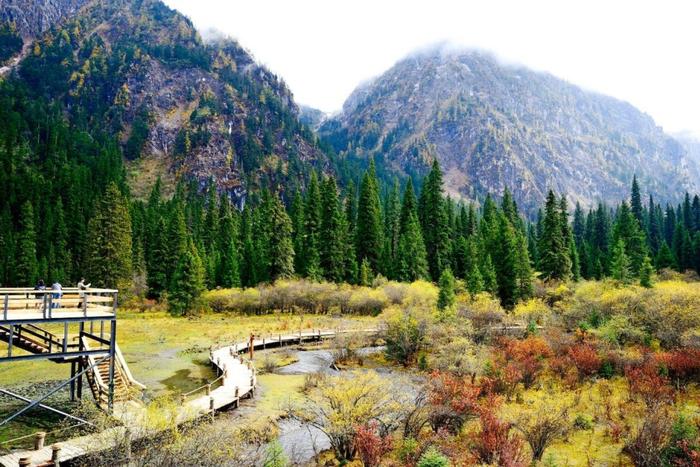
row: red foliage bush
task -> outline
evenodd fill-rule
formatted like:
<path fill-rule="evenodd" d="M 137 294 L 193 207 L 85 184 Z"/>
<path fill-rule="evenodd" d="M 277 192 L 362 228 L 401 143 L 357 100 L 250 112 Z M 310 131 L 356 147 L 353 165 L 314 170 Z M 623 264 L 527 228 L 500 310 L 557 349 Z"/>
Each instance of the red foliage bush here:
<path fill-rule="evenodd" d="M 481 410 L 479 416 L 480 430 L 474 437 L 472 451 L 478 462 L 491 465 L 497 465 L 507 467 L 525 467 L 529 463 L 523 449 L 524 445 L 522 439 L 511 433 L 512 425 L 497 418 L 494 410 L 497 403 L 489 401 Z"/>
<path fill-rule="evenodd" d="M 579 373 L 579 376 L 583 378 L 596 374 L 601 369 L 602 361 L 595 349 L 589 344 L 582 343 L 571 346 L 568 350 L 568 356 L 576 367 Z"/>
<path fill-rule="evenodd" d="M 478 398 L 481 393 L 481 387 L 462 377 L 455 376 L 449 373 L 435 371 L 430 374 L 428 398 L 431 407 L 430 422 L 434 432 L 443 429 L 456 433 L 468 417 L 475 416 L 478 406 Z"/>
<path fill-rule="evenodd" d="M 630 397 L 639 397 L 645 402 L 648 407 L 652 407 L 662 403 L 667 403 L 672 401 L 673 397 L 673 390 L 669 384 L 668 378 L 660 374 L 658 363 L 654 359 L 650 358 L 641 365 L 628 366 L 625 370 L 625 375 L 628 381 Z"/>
<path fill-rule="evenodd" d="M 656 360 L 667 368 L 670 377 L 675 380 L 677 384 L 686 383 L 700 376 L 700 350 L 683 348 L 664 353 L 657 355 Z"/>
<path fill-rule="evenodd" d="M 523 340 L 511 339 L 503 339 L 501 342 L 503 346 L 503 355 L 508 362 L 513 364 L 522 378 L 523 385 L 527 388 L 532 386 L 543 369 L 545 359 L 550 358 L 553 354 L 552 350 L 549 345 L 544 339 L 537 337 L 529 337 Z"/>
<path fill-rule="evenodd" d="M 392 446 L 391 438 L 387 436 L 382 437 L 379 433 L 376 420 L 367 424 L 356 427 L 354 441 L 355 448 L 365 467 L 372 467 L 380 464 L 382 456 L 391 450 Z"/>

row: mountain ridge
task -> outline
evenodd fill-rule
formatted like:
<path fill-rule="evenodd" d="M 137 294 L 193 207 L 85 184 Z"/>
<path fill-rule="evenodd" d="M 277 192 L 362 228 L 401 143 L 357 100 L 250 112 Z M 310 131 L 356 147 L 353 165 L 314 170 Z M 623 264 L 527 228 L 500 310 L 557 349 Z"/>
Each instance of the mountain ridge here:
<path fill-rule="evenodd" d="M 446 189 L 455 197 L 477 200 L 489 192 L 499 193 L 510 187 L 519 203 L 531 208 L 542 202 L 549 188 L 568 194 L 570 199 L 589 207 L 599 201 L 612 201 L 624 196 L 635 172 L 649 191 L 665 197 L 698 187 L 692 178 L 693 166 L 680 144 L 661 130 L 651 118 L 628 103 L 602 94 L 589 92 L 546 73 L 532 71 L 522 66 L 502 63 L 482 51 L 435 46 L 402 59 L 382 75 L 359 86 L 347 99 L 340 114 L 330 119 L 319 130 L 342 155 L 361 159 L 374 157 L 387 173 L 418 178 L 436 157 L 446 172 Z"/>
<path fill-rule="evenodd" d="M 23 81 L 36 98 L 46 98 L 63 106 L 68 119 L 93 134 L 105 133 L 117 140 L 127 158 L 131 189 L 137 197 L 144 197 L 158 176 L 171 188 L 184 177 L 204 186 L 211 180 L 241 206 L 251 192 L 267 187 L 282 191 L 304 184 L 312 168 L 327 171 L 330 163 L 327 154 L 319 148 L 316 137 L 298 118 L 299 109 L 285 83 L 259 63 L 232 38 L 204 42 L 189 19 L 157 0 L 88 0 L 70 15 L 55 20 L 32 45 L 30 53 L 19 64 L 13 78 Z M 24 0 L 41 19 L 43 7 L 63 5 L 67 11 L 77 0 Z"/>

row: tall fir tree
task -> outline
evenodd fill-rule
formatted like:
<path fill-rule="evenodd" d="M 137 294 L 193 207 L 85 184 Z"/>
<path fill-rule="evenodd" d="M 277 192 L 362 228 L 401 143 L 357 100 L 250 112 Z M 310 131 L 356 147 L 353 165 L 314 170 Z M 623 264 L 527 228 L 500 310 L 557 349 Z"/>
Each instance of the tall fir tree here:
<path fill-rule="evenodd" d="M 431 171 L 425 178 L 419 201 L 419 213 L 428 260 L 430 274 L 433 280 L 437 281 L 443 269 L 450 265 L 450 247 L 449 226 L 446 205 L 443 195 L 443 183 L 441 171 L 438 161 L 434 160 Z"/>
<path fill-rule="evenodd" d="M 304 233 L 303 252 L 302 250 L 303 259 L 301 263 L 303 267 L 303 274 L 315 280 L 319 279 L 324 275 L 321 267 L 320 246 L 321 222 L 321 195 L 319 182 L 315 171 L 312 172 L 306 196 L 304 208 L 304 220 L 305 224 Z"/>
<path fill-rule="evenodd" d="M 270 225 L 269 238 L 269 275 L 272 280 L 276 280 L 282 278 L 291 278 L 294 274 L 294 252 L 292 240 L 292 226 L 291 221 L 279 197 L 276 195 L 272 197 L 269 221 Z"/>
<path fill-rule="evenodd" d="M 32 286 L 38 280 L 39 268 L 37 257 L 37 236 L 35 228 L 35 215 L 33 206 L 31 202 L 27 201 L 22 205 L 20 220 L 20 230 L 17 239 L 15 270 L 15 283 L 27 286 Z"/>
<path fill-rule="evenodd" d="M 323 184 L 321 196 L 321 210 L 322 214 L 320 236 L 320 261 L 324 276 L 328 281 L 340 282 L 345 278 L 346 256 L 349 252 L 347 246 L 349 241 L 346 221 L 338 197 L 338 189 L 334 177 L 327 177 Z"/>
<path fill-rule="evenodd" d="M 170 310 L 176 314 L 183 314 L 190 312 L 204 289 L 204 271 L 202 263 L 193 241 L 189 239 L 185 250 L 178 261 L 178 265 L 173 274 L 168 295 Z"/>
<path fill-rule="evenodd" d="M 128 288 L 132 280 L 132 232 L 129 206 L 127 201 L 120 191 L 116 184 L 112 183 L 107 188 L 88 225 L 88 248 L 86 273 L 89 277 L 89 281 L 98 286 L 123 289 Z"/>
<path fill-rule="evenodd" d="M 569 254 L 568 244 L 564 236 L 565 231 L 562 225 L 562 216 L 554 193 L 550 190 L 547 197 L 543 222 L 543 227 L 542 234 L 539 240 L 539 257 L 540 261 L 539 268 L 543 278 L 547 280 L 553 279 L 560 280 L 565 280 L 569 278 L 571 274 L 571 260 Z"/>
<path fill-rule="evenodd" d="M 381 211 L 376 173 L 374 162 L 372 159 L 370 165 L 362 180 L 358 205 L 357 217 L 356 240 L 355 238 L 357 258 L 360 265 L 366 259 L 369 266 L 373 272 L 379 271 L 380 264 L 380 254 L 383 244 Z"/>

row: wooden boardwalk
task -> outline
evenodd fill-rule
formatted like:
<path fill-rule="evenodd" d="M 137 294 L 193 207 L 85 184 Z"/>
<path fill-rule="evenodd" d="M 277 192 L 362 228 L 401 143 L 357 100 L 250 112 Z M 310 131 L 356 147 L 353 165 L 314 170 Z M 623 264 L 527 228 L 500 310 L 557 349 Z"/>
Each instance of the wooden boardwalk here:
<path fill-rule="evenodd" d="M 250 340 L 226 346 L 210 351 L 210 361 L 220 375 L 214 383 L 189 393 L 189 397 L 184 397 L 175 415 L 176 424 L 183 424 L 220 410 L 238 406 L 240 399 L 254 396 L 257 380 L 255 367 L 251 362 L 244 359 L 243 355 L 249 352 L 251 344 Z M 59 463 L 74 460 L 86 455 L 102 452 L 124 442 L 127 438 L 133 441 L 154 435 L 164 428 L 149 428 L 148 412 L 142 404 L 135 401 L 127 401 L 115 404 L 114 417 L 122 423 L 118 426 L 97 433 L 75 438 L 37 450 L 15 452 L 0 457 L 0 465 L 7 467 L 17 467 L 20 463 L 20 459 L 28 459 L 32 466 L 48 463 L 54 456 Z M 362 329 L 360 330 L 318 330 L 259 338 L 252 341 L 253 351 L 334 338 L 340 334 L 363 333 L 376 333 L 377 329 Z M 55 452 L 55 447 L 61 448 Z M 195 395 L 201 392 L 205 394 Z"/>

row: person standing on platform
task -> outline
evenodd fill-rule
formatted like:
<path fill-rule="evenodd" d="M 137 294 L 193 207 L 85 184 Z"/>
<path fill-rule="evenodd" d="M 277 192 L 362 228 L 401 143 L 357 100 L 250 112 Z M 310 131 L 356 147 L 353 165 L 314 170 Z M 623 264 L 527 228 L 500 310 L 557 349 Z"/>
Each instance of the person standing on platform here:
<path fill-rule="evenodd" d="M 59 300 L 62 296 L 62 286 L 59 281 L 55 281 L 51 286 L 53 302 L 52 303 L 52 308 L 60 308 L 60 302 L 56 301 Z"/>

